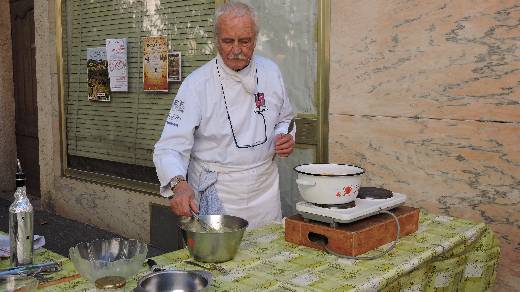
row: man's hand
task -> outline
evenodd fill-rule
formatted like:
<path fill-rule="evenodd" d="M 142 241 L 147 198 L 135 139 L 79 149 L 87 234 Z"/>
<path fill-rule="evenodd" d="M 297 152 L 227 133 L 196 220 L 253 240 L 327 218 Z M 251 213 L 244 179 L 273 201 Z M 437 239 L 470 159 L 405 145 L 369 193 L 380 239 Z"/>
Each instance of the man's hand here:
<path fill-rule="evenodd" d="M 294 140 L 292 135 L 290 134 L 281 134 L 276 136 L 275 141 L 275 151 L 278 155 L 280 157 L 286 157 L 290 155 L 292 153 L 294 144 Z"/>
<path fill-rule="evenodd" d="M 192 216 L 191 211 L 192 209 L 196 213 L 198 213 L 198 208 L 195 199 L 195 195 L 193 190 L 185 180 L 176 185 L 174 191 L 175 195 L 170 201 L 170 206 L 173 213 L 180 216 Z"/>

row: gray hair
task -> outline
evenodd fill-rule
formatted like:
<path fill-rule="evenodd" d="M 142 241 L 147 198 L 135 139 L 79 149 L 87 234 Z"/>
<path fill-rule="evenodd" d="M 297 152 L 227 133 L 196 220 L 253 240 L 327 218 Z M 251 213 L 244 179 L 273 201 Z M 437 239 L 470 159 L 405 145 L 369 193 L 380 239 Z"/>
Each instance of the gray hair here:
<path fill-rule="evenodd" d="M 220 17 L 226 14 L 231 14 L 235 16 L 239 16 L 239 17 L 247 15 L 251 17 L 255 26 L 255 32 L 257 36 L 259 30 L 259 26 L 256 12 L 254 8 L 244 3 L 236 1 L 226 1 L 226 2 L 218 6 L 215 11 L 214 24 L 214 32 L 216 37 L 218 34 L 218 30 L 220 19 Z"/>

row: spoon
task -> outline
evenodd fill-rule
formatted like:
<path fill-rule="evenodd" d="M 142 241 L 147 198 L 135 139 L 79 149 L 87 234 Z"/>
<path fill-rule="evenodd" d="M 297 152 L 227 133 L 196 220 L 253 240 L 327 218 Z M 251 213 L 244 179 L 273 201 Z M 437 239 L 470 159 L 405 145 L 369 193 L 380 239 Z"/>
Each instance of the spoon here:
<path fill-rule="evenodd" d="M 216 231 L 216 230 L 203 220 L 192 210 L 191 212 L 194 219 L 199 222 L 200 226 L 204 229 L 204 231 L 208 232 L 212 232 Z"/>

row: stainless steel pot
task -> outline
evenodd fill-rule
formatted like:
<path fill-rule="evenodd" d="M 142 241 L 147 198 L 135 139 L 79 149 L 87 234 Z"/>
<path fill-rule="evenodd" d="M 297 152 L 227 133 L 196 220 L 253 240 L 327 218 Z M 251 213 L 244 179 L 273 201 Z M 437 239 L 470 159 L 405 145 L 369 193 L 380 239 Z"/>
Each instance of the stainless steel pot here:
<path fill-rule="evenodd" d="M 199 223 L 194 220 L 190 220 L 185 222 L 181 222 L 180 228 L 181 228 L 184 241 L 192 257 L 196 260 L 202 262 L 209 262 L 214 263 L 225 262 L 233 259 L 237 252 L 241 242 L 244 232 L 248 225 L 248 221 L 242 218 L 229 215 L 201 215 L 199 219 L 203 220 L 215 230 L 211 231 L 206 231 L 201 228 Z"/>
<path fill-rule="evenodd" d="M 296 181 L 300 194 L 305 201 L 318 204 L 344 204 L 353 201 L 357 197 L 361 182 L 361 177 L 364 173 L 364 169 L 353 165 L 341 164 L 300 164 L 293 169 L 298 173 L 298 177 Z"/>
<path fill-rule="evenodd" d="M 212 279 L 212 275 L 210 272 L 198 270 L 192 271 L 185 271 L 159 268 L 154 260 L 148 258 L 147 263 L 152 271 L 152 272 L 139 280 L 137 286 L 134 290 L 134 292 L 155 292 L 200 291 L 207 287 Z"/>
<path fill-rule="evenodd" d="M 134 289 L 134 292 L 153 292 L 188 291 L 200 291 L 209 285 L 209 281 L 198 271 L 189 271 L 167 270 L 156 272 L 147 275 L 139 280 L 137 288 Z"/>

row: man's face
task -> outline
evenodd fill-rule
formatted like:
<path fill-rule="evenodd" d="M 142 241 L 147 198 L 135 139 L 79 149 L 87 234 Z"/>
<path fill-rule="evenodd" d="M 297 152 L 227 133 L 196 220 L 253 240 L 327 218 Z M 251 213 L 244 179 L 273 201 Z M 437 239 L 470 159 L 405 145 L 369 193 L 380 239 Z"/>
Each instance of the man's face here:
<path fill-rule="evenodd" d="M 237 16 L 230 14 L 221 15 L 219 25 L 217 29 L 218 33 L 217 38 L 217 48 L 225 64 L 230 68 L 234 70 L 240 70 L 244 68 L 248 65 L 253 54 L 256 42 L 255 24 L 249 15 Z"/>

